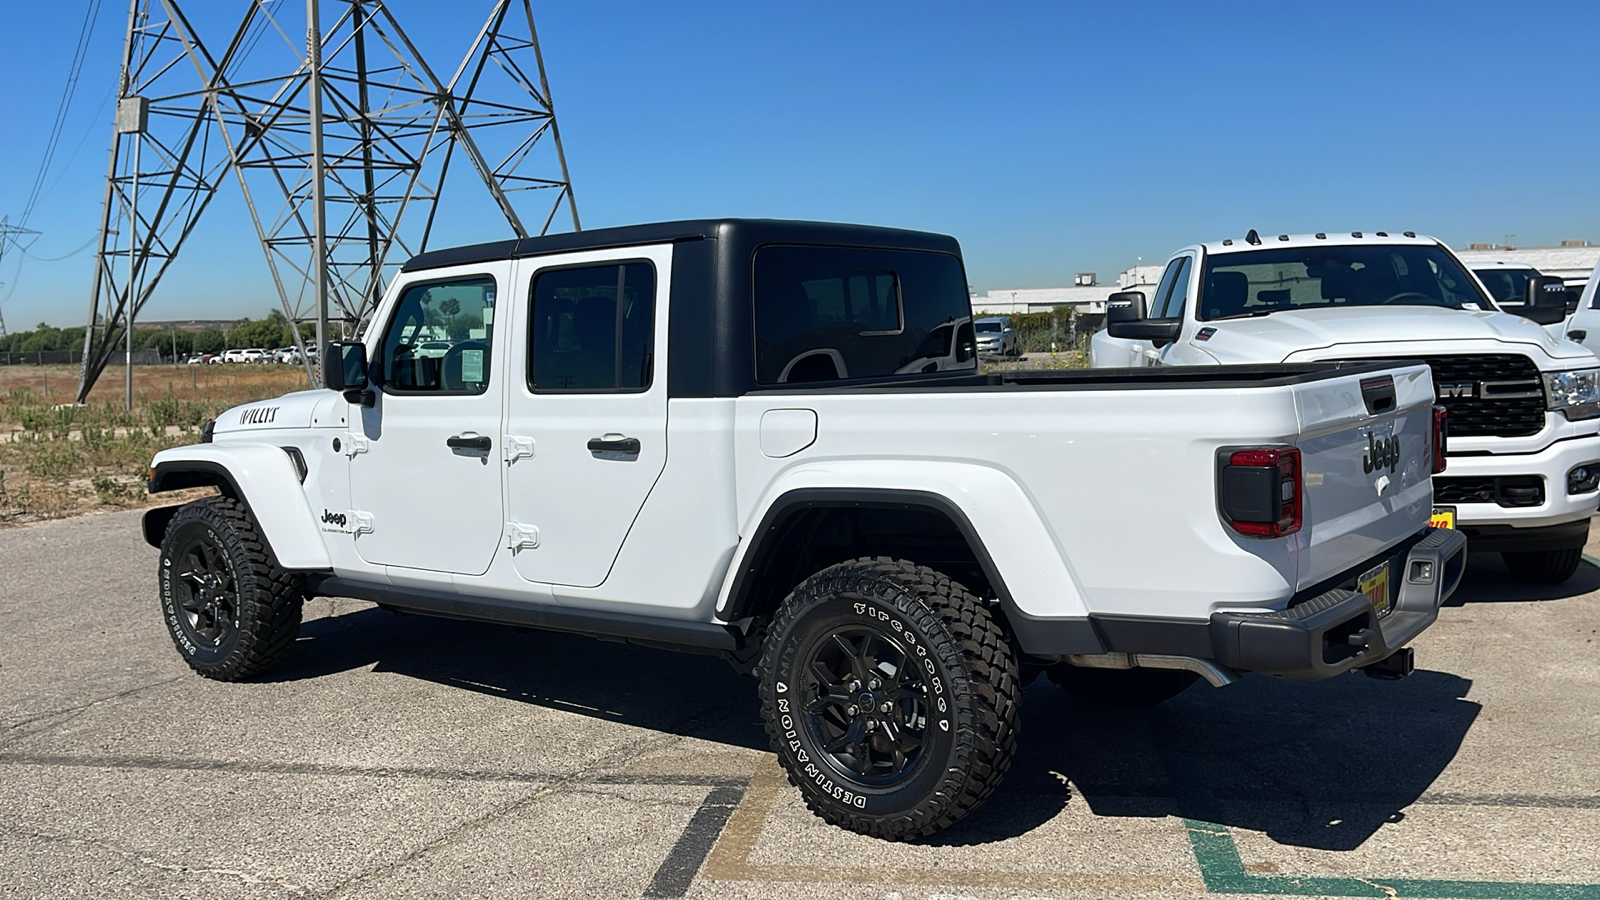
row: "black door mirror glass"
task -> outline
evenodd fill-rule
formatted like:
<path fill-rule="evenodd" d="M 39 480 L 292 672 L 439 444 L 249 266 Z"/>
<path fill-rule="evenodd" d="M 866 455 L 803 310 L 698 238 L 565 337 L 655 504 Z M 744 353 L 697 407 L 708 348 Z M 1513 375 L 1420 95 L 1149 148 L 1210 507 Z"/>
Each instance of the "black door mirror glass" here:
<path fill-rule="evenodd" d="M 364 343 L 352 341 L 329 342 L 326 358 L 325 384 L 329 389 L 342 392 L 363 391 L 368 387 L 368 367 Z"/>

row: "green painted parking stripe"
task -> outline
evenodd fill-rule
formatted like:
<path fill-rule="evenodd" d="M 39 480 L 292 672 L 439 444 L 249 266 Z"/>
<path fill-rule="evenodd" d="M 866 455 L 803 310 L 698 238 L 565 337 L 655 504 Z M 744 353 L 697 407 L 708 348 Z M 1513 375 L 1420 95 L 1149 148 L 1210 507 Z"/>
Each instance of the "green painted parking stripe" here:
<path fill-rule="evenodd" d="M 1600 558 L 1597 558 L 1588 554 L 1582 554 L 1581 558 L 1586 562 L 1593 566 L 1600 567 Z"/>
<path fill-rule="evenodd" d="M 1600 885 L 1590 884 L 1413 879 L 1364 879 L 1329 877 L 1269 876 L 1252 875 L 1246 871 L 1229 829 L 1223 825 L 1186 819 L 1184 824 L 1206 888 L 1213 893 L 1279 895 L 1313 895 L 1381 898 L 1398 897 L 1524 900 L 1600 900 Z"/>

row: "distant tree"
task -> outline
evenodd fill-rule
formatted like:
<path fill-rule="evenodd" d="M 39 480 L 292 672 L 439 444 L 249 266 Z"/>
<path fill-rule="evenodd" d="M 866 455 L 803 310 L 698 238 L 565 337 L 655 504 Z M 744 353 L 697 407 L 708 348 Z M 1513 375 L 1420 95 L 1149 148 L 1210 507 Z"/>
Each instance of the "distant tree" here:
<path fill-rule="evenodd" d="M 235 326 L 230 332 L 227 338 L 238 348 L 258 348 L 274 349 L 284 346 L 288 339 L 286 326 L 270 319 L 247 321 Z"/>
<path fill-rule="evenodd" d="M 439 310 L 445 317 L 455 317 L 461 312 L 461 305 L 459 299 L 452 297 L 441 302 Z"/>
<path fill-rule="evenodd" d="M 220 353 L 227 348 L 227 339 L 221 330 L 213 327 L 208 327 L 193 334 L 191 338 L 191 352 L 200 353 Z"/>

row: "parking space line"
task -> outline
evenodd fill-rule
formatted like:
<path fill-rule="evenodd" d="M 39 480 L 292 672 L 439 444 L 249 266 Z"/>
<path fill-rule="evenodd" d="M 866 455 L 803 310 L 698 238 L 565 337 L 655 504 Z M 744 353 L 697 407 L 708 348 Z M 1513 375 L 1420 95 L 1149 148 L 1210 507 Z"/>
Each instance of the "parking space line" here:
<path fill-rule="evenodd" d="M 1191 847 L 1201 871 L 1206 890 L 1211 893 L 1301 896 L 1455 898 L 1470 900 L 1501 898 L 1505 900 L 1600 900 L 1600 885 L 1590 884 L 1387 878 L 1366 879 L 1312 876 L 1254 875 L 1246 870 L 1230 831 L 1225 825 L 1185 819 Z"/>
<path fill-rule="evenodd" d="M 684 896 L 718 838 L 731 814 L 743 798 L 745 792 L 742 788 L 722 787 L 711 791 L 691 819 L 665 860 L 658 869 L 643 896 L 649 898 L 676 898 Z"/>
<path fill-rule="evenodd" d="M 735 808 L 700 873 L 706 880 L 795 883 L 838 883 L 1028 889 L 1026 890 L 1202 893 L 1205 883 L 1199 878 L 1161 876 L 1127 872 L 1060 874 L 1037 872 L 957 868 L 945 869 L 834 866 L 824 867 L 755 864 L 750 861 L 770 813 L 787 782 L 775 760 L 768 759 L 754 774 L 740 804 Z"/>

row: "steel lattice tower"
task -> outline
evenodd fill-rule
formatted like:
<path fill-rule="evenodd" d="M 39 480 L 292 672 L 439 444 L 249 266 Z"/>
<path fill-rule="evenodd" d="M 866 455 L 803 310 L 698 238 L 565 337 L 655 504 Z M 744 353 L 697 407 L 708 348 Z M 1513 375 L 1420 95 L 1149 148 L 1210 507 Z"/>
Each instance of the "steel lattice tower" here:
<path fill-rule="evenodd" d="M 349 326 L 369 316 L 393 267 L 427 248 L 448 175 L 464 161 L 476 177 L 457 178 L 485 190 L 515 238 L 548 232 L 565 205 L 574 230 L 580 226 L 529 0 L 493 0 L 486 21 L 458 64 L 448 71 L 430 66 L 384 0 L 306 0 L 302 19 L 296 0 L 244 0 L 242 16 L 224 40 L 200 33 L 177 0 L 130 0 L 115 135 L 110 157 L 78 396 L 83 401 L 229 175 L 241 191 L 285 316 L 293 323 L 317 312 L 319 273 L 325 273 L 326 309 Z M 323 29 L 320 5 L 338 12 Z"/>

